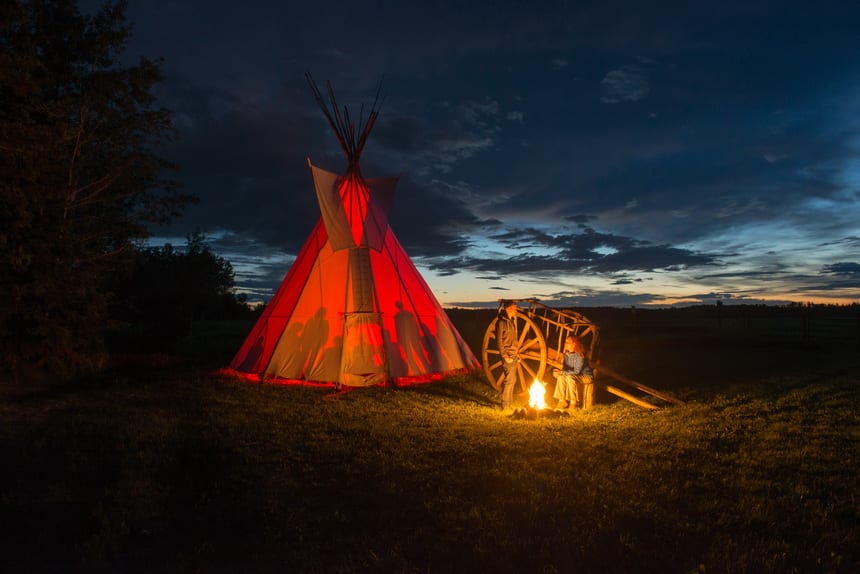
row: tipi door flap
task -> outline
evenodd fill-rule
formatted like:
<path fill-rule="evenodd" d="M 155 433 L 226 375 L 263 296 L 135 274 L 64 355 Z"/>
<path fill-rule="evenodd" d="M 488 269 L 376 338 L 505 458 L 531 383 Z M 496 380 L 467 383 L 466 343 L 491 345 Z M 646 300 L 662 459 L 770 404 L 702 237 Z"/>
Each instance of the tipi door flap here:
<path fill-rule="evenodd" d="M 381 314 L 370 312 L 345 313 L 344 320 L 343 350 L 341 361 L 341 383 L 350 386 L 370 386 L 384 382 L 390 378 L 381 322 Z"/>

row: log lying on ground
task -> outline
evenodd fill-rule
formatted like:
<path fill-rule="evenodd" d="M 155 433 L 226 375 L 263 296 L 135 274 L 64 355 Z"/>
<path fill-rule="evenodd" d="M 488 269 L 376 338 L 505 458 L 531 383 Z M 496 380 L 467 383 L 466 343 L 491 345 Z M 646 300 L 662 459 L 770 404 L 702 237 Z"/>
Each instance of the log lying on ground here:
<path fill-rule="evenodd" d="M 659 406 L 643 401 L 613 386 L 602 383 L 595 383 L 611 393 L 624 399 L 634 403 L 644 408 L 652 410 L 656 410 L 660 408 Z"/>
<path fill-rule="evenodd" d="M 682 400 L 647 386 L 639 382 L 629 378 L 603 365 L 598 365 L 597 369 L 601 374 L 605 374 L 620 381 L 651 395 L 671 403 L 679 405 L 685 404 Z M 621 397 L 629 400 L 630 395 Z M 608 391 L 610 386 L 605 386 Z M 612 390 L 613 394 L 617 394 Z"/>

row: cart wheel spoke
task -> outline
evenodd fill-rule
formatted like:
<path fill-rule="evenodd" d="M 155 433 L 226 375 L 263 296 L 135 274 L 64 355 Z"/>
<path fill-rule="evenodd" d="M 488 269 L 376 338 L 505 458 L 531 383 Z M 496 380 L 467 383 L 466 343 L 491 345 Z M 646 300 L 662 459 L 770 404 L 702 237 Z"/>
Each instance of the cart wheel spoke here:
<path fill-rule="evenodd" d="M 530 388 L 532 380 L 539 378 L 537 376 L 537 371 L 533 370 L 530 364 L 526 362 L 523 362 L 522 365 L 523 370 L 527 371 L 529 376 L 523 378 L 524 385 L 526 389 Z"/>

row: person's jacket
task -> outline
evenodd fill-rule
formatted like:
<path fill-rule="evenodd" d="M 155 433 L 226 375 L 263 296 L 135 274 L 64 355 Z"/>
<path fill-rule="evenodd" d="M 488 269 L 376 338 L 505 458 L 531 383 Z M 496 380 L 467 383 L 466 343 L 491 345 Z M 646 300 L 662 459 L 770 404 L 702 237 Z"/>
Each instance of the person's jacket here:
<path fill-rule="evenodd" d="M 577 375 L 592 375 L 592 371 L 584 357 L 576 352 L 570 352 L 568 353 L 564 353 L 563 360 L 563 373 Z"/>
<path fill-rule="evenodd" d="M 499 316 L 496 326 L 496 334 L 497 344 L 502 357 L 506 360 L 511 359 L 515 359 L 518 352 L 518 338 L 516 320 L 509 317 L 504 313 Z"/>

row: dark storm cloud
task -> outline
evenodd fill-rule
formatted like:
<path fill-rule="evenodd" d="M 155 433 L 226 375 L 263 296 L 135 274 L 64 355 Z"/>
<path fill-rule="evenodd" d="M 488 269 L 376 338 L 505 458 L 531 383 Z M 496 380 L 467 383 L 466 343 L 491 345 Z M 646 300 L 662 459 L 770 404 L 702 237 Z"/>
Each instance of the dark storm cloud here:
<path fill-rule="evenodd" d="M 860 279 L 860 264 L 852 262 L 840 262 L 825 266 L 822 272 L 832 274 L 842 277 Z"/>
<path fill-rule="evenodd" d="M 185 216 L 174 223 L 172 230 L 202 227 L 208 231 L 227 230 L 236 234 L 253 236 L 262 243 L 295 251 L 308 235 L 311 226 L 308 222 L 318 210 L 306 161 L 308 150 L 332 149 L 321 141 L 324 127 L 319 114 L 310 115 L 310 106 L 294 104 L 288 101 L 247 101 L 234 94 L 212 89 L 206 90 L 187 84 L 175 85 L 163 98 L 175 112 L 175 123 L 179 133 L 177 141 L 164 150 L 180 167 L 178 177 L 187 191 L 201 197 L 201 205 L 189 209 Z M 320 154 L 322 160 L 330 160 L 335 154 Z"/>
<path fill-rule="evenodd" d="M 857 135 L 857 125 L 827 126 L 826 109 L 812 109 L 803 113 L 773 110 L 747 119 L 742 123 L 730 122 L 717 109 L 683 113 L 668 112 L 648 125 L 622 125 L 592 133 L 583 130 L 571 135 L 569 166 L 563 172 L 548 163 L 560 153 L 540 146 L 528 159 L 531 170 L 529 185 L 510 198 L 505 207 L 512 211 L 556 205 L 562 218 L 569 220 L 585 212 L 593 215 L 590 223 L 621 224 L 626 232 L 644 235 L 653 240 L 683 243 L 713 231 L 761 220 L 794 219 L 804 228 L 818 228 L 828 235 L 848 222 L 836 218 L 811 217 L 806 206 L 811 199 L 818 198 L 842 202 L 843 187 L 838 182 L 841 170 L 856 154 L 853 143 Z M 614 213 L 611 223 L 597 214 Z"/>
<path fill-rule="evenodd" d="M 786 276 L 789 271 L 787 267 L 782 266 L 775 270 L 757 270 L 735 271 L 708 274 L 696 275 L 694 279 L 701 280 L 739 279 L 748 279 L 753 278 L 766 280 L 771 278 L 780 279 Z"/>
<path fill-rule="evenodd" d="M 180 180 L 202 201 L 163 233 L 177 236 L 202 227 L 241 270 L 249 290 L 275 286 L 320 215 L 305 158 L 330 171 L 342 172 L 346 162 L 303 77 L 310 69 L 324 90 L 327 79 L 355 119 L 372 101 L 382 81 L 383 109 L 361 161 L 365 177 L 401 176 L 391 217 L 392 227 L 409 254 L 444 276 L 466 271 L 525 280 L 565 272 L 587 272 L 620 289 L 642 285 L 638 272 L 685 272 L 702 281 L 797 281 L 830 290 L 850 288 L 857 277 L 851 253 L 860 247 L 857 235 L 857 143 L 860 139 L 856 99 L 859 8 L 852 3 L 791 8 L 780 2 L 724 2 L 706 8 L 691 2 L 554 1 L 528 6 L 509 0 L 492 4 L 383 2 L 372 7 L 334 0 L 322 10 L 312 3 L 263 1 L 244 6 L 222 0 L 130 2 L 134 33 L 128 58 L 165 56 L 166 82 L 157 90 L 161 103 L 174 111 L 180 138 L 164 155 L 181 165 Z M 794 251 L 766 234 L 782 228 L 825 246 L 830 261 L 818 261 L 819 275 L 795 272 Z M 744 257 L 744 241 L 773 246 L 755 271 L 732 263 Z M 584 295 L 625 305 L 660 299 L 658 294 L 630 296 L 609 289 Z M 483 244 L 487 237 L 507 248 L 495 254 Z M 101 2 L 83 0 L 84 10 Z M 745 231 L 744 239 L 722 240 Z M 702 273 L 718 265 L 720 274 Z"/>
<path fill-rule="evenodd" d="M 617 279 L 611 282 L 612 285 L 629 285 L 642 280 L 640 279 L 635 279 L 637 280 L 626 278 L 620 278 L 622 279 Z"/>
<path fill-rule="evenodd" d="M 851 289 L 860 289 L 860 264 L 853 262 L 840 262 L 825 266 L 822 270 L 822 274 L 832 276 L 835 278 L 817 286 L 824 290 Z"/>
<path fill-rule="evenodd" d="M 860 248 L 860 236 L 849 236 L 851 237 L 846 237 L 833 241 L 827 242 L 823 242 L 819 244 L 821 247 L 832 246 L 843 246 L 849 248 Z"/>
<path fill-rule="evenodd" d="M 423 186 L 408 178 L 404 178 L 400 183 L 391 216 L 391 225 L 401 243 L 405 246 L 412 257 L 448 257 L 460 255 L 470 245 L 469 232 L 484 225 L 460 200 L 430 186 Z"/>
<path fill-rule="evenodd" d="M 523 229 L 497 235 L 492 238 L 507 244 L 510 249 L 527 249 L 531 247 L 545 247 L 558 250 L 557 254 L 552 256 L 564 268 L 574 265 L 576 269 L 605 273 L 624 271 L 650 271 L 660 269 L 717 264 L 716 255 L 699 254 L 667 245 L 652 245 L 650 242 L 612 234 L 602 233 L 586 227 L 580 233 L 564 234 L 552 234 L 534 229 Z"/>
<path fill-rule="evenodd" d="M 474 157 L 494 147 L 503 122 L 508 121 L 499 109 L 499 103 L 487 98 L 476 101 L 469 100 L 453 104 L 446 101 L 433 101 L 429 104 L 416 105 L 417 109 L 406 112 L 393 106 L 380 118 L 374 130 L 371 150 L 383 161 L 390 165 L 395 165 L 419 177 L 427 177 L 450 173 L 457 164 Z M 415 113 L 420 112 L 427 115 L 420 116 Z"/>
<path fill-rule="evenodd" d="M 608 274 L 649 271 L 664 269 L 673 270 L 699 266 L 718 265 L 719 261 L 715 255 L 701 254 L 665 245 L 653 245 L 648 242 L 610 234 L 603 234 L 588 228 L 579 233 L 557 235 L 534 229 L 520 229 L 494 235 L 493 239 L 520 253 L 512 257 L 461 257 L 431 262 L 430 268 L 442 274 L 453 274 L 467 270 L 480 273 L 492 272 L 500 276 L 525 275 L 544 277 L 560 272 L 573 273 Z M 536 254 L 531 250 L 552 250 L 553 254 Z"/>
<path fill-rule="evenodd" d="M 574 215 L 563 216 L 562 220 L 578 224 L 581 226 L 588 224 L 588 223 L 597 219 L 597 216 L 591 215 L 578 214 Z"/>
<path fill-rule="evenodd" d="M 202 226 L 209 231 L 225 230 L 243 237 L 255 237 L 259 242 L 295 253 L 320 215 L 306 161 L 307 154 L 318 165 L 336 171 L 345 165 L 345 159 L 320 112 L 306 93 L 303 102 L 279 102 L 247 103 L 219 92 L 193 91 L 188 88 L 164 97 L 173 102 L 181 138 L 166 151 L 182 166 L 179 176 L 186 188 L 206 197 L 202 205 L 192 209 L 171 228 L 177 234 Z M 468 246 L 467 233 L 472 227 L 487 225 L 472 214 L 468 206 L 448 188 L 418 183 L 406 174 L 400 182 L 392 216 L 399 238 L 415 256 L 439 257 L 460 253 Z M 444 136 L 439 132 L 429 146 L 439 152 L 433 161 L 470 154 L 469 135 L 464 131 L 460 137 Z M 376 151 L 407 153 L 410 146 L 408 129 L 398 130 L 382 129 L 383 138 Z M 364 174 L 389 176 L 391 168 L 372 158 L 364 163 Z M 246 243 L 227 246 L 235 255 L 242 246 L 255 251 L 259 246 Z M 429 139 L 423 131 L 421 141 Z"/>

